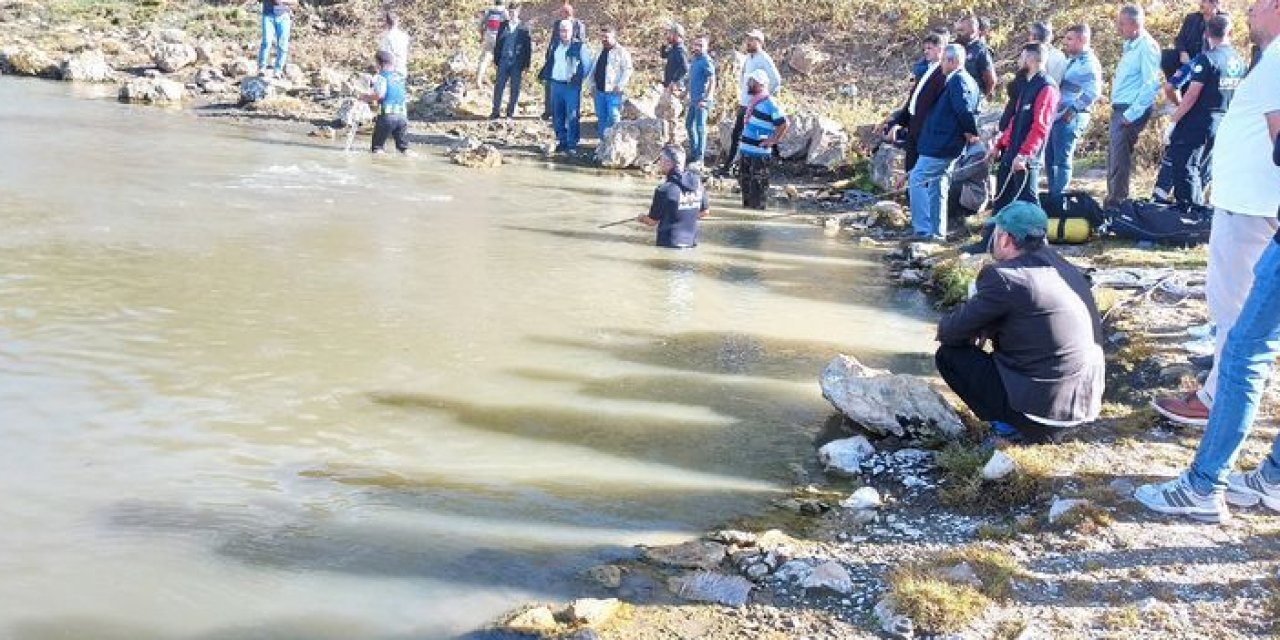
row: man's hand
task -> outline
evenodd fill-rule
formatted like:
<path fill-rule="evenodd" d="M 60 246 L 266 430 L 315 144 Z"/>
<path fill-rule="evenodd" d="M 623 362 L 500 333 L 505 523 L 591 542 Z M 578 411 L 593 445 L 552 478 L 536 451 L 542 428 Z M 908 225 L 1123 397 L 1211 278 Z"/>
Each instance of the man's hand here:
<path fill-rule="evenodd" d="M 1024 172 L 1027 168 L 1027 160 L 1025 155 L 1017 155 L 1011 165 L 1012 172 Z"/>
<path fill-rule="evenodd" d="M 759 142 L 759 147 L 766 148 L 774 146 L 778 143 L 777 137 L 771 136 Z"/>
<path fill-rule="evenodd" d="M 973 134 L 965 134 L 965 139 L 968 144 L 975 144 L 981 141 L 980 136 Z"/>
<path fill-rule="evenodd" d="M 1188 53 L 1184 51 L 1179 53 L 1179 58 L 1180 64 L 1184 65 L 1190 62 L 1190 57 Z"/>

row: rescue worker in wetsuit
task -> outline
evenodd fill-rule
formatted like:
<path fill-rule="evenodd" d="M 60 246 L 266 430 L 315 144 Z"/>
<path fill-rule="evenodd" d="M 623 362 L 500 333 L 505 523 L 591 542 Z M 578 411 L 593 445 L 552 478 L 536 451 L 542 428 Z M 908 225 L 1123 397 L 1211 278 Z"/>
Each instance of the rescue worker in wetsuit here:
<path fill-rule="evenodd" d="M 648 213 L 637 217 L 636 221 L 657 229 L 656 245 L 661 247 L 687 249 L 697 246 L 698 222 L 709 213 L 709 199 L 698 172 L 685 169 L 685 153 L 680 146 L 668 145 L 663 148 L 658 161 L 658 166 L 665 176 L 664 182 L 655 190 L 654 198 Z"/>

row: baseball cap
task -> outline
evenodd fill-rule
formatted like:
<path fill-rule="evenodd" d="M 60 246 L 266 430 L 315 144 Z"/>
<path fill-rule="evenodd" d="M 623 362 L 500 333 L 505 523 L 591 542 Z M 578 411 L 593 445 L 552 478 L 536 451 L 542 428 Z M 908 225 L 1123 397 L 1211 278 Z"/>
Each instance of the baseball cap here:
<path fill-rule="evenodd" d="M 756 39 L 763 43 L 765 40 L 765 36 L 763 32 L 759 29 L 754 29 L 746 33 L 746 37 Z"/>
<path fill-rule="evenodd" d="M 749 74 L 748 79 L 754 81 L 763 87 L 769 87 L 770 81 L 768 74 L 764 69 L 755 69 Z"/>
<path fill-rule="evenodd" d="M 998 213 L 987 220 L 985 226 L 998 226 L 1005 231 L 1020 241 L 1032 237 L 1044 237 L 1047 233 L 1048 219 L 1044 210 L 1038 205 L 1023 201 L 1016 201 L 1001 209 Z"/>

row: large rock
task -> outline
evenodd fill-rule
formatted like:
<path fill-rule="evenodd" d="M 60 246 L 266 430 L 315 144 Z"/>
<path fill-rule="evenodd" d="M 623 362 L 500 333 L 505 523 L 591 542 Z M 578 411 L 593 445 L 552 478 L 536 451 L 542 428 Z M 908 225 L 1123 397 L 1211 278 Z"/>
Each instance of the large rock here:
<path fill-rule="evenodd" d="M 329 95 L 333 95 L 342 91 L 346 80 L 350 77 L 350 73 L 330 67 L 322 67 L 313 72 L 311 79 L 311 87 L 323 93 Z"/>
<path fill-rule="evenodd" d="M 621 120 L 633 120 L 652 119 L 657 117 L 657 110 L 659 101 L 662 95 L 662 91 L 655 87 L 650 87 L 640 96 L 629 96 L 624 99 L 621 111 Z"/>
<path fill-rule="evenodd" d="M 645 548 L 645 556 L 647 560 L 662 565 L 686 568 L 711 569 L 717 566 L 725 559 L 727 552 L 726 546 L 720 543 L 702 540 L 695 540 L 680 544 L 658 547 Z"/>
<path fill-rule="evenodd" d="M 223 58 L 219 51 L 218 47 L 213 43 L 208 41 L 203 41 L 195 44 L 195 49 L 197 57 L 197 63 L 201 65 L 220 67 L 223 63 Z"/>
<path fill-rule="evenodd" d="M 61 78 L 66 81 L 93 82 L 107 82 L 112 80 L 113 69 L 107 62 L 104 53 L 99 50 L 87 50 L 70 56 L 61 66 Z"/>
<path fill-rule="evenodd" d="M 844 165 L 850 150 L 850 137 L 840 124 L 833 120 L 820 116 L 810 139 L 806 160 L 807 165 L 818 166 L 833 169 Z"/>
<path fill-rule="evenodd" d="M 184 30 L 175 28 L 167 28 L 161 30 L 158 34 L 159 39 L 162 43 L 169 44 L 188 44 L 189 40 L 187 33 Z"/>
<path fill-rule="evenodd" d="M 157 68 L 167 73 L 173 73 L 193 64 L 197 61 L 197 52 L 191 45 L 183 43 L 161 42 L 152 49 L 152 59 Z"/>
<path fill-rule="evenodd" d="M 285 65 L 284 72 L 284 78 L 293 85 L 298 86 L 307 84 L 307 79 L 306 75 L 300 66 L 296 64 L 290 63 Z"/>
<path fill-rule="evenodd" d="M 373 121 L 374 115 L 368 103 L 352 98 L 344 98 L 339 104 L 335 117 L 335 122 L 341 123 L 344 126 L 361 125 L 369 123 Z"/>
<path fill-rule="evenodd" d="M 16 75 L 57 79 L 61 71 L 61 67 L 50 55 L 39 49 L 31 47 L 22 47 L 15 50 L 8 51 L 5 57 L 5 66 L 8 71 Z"/>
<path fill-rule="evenodd" d="M 458 150 L 449 154 L 451 161 L 455 164 L 470 168 L 495 168 L 503 165 L 503 156 L 497 148 L 489 144 L 483 144 L 473 149 Z"/>
<path fill-rule="evenodd" d="M 819 126 L 819 116 L 810 112 L 802 111 L 788 116 L 789 127 L 778 144 L 778 150 L 781 157 L 788 160 L 802 157 L 806 155 L 815 132 Z"/>
<path fill-rule="evenodd" d="M 866 459 L 875 454 L 875 448 L 865 436 L 858 435 L 854 437 L 830 441 L 818 449 L 818 459 L 826 470 L 849 476 L 861 474 L 861 463 Z"/>
<path fill-rule="evenodd" d="M 227 92 L 230 88 L 230 84 L 217 67 L 211 66 L 206 66 L 198 69 L 193 79 L 193 83 L 202 91 L 206 93 L 222 93 Z"/>
<path fill-rule="evenodd" d="M 257 67 L 256 63 L 248 58 L 240 57 L 225 62 L 222 66 L 222 70 L 227 77 L 234 78 L 239 78 L 247 76 L 251 76 L 257 73 Z"/>
<path fill-rule="evenodd" d="M 657 118 L 665 120 L 678 120 L 683 112 L 684 108 L 683 104 L 679 97 L 671 93 L 665 92 L 660 97 L 654 109 L 654 114 Z"/>
<path fill-rule="evenodd" d="M 714 139 L 710 140 L 707 151 L 707 158 L 712 159 L 719 158 L 722 162 L 728 159 L 723 157 L 728 153 L 732 145 L 732 136 L 734 125 L 734 121 L 732 117 L 728 117 L 718 123 Z"/>
<path fill-rule="evenodd" d="M 155 104 L 169 104 L 180 103 L 186 96 L 185 86 L 178 82 L 164 78 L 148 77 L 132 78 L 123 85 L 119 93 L 119 100 L 126 102 L 135 102 Z"/>
<path fill-rule="evenodd" d="M 853 589 L 852 580 L 847 570 L 839 563 L 828 561 L 813 568 L 800 582 L 800 586 L 807 590 L 825 590 L 834 592 L 842 595 L 850 593 Z"/>
<path fill-rule="evenodd" d="M 662 121 L 657 119 L 621 121 L 606 131 L 605 137 L 597 147 L 596 158 L 603 166 L 613 168 L 640 167 L 646 166 L 657 160 L 664 145 Z"/>
<path fill-rule="evenodd" d="M 754 586 L 752 582 L 740 576 L 704 571 L 671 578 L 668 583 L 669 589 L 678 596 L 691 601 L 710 602 L 732 607 L 740 607 L 746 604 L 751 590 Z"/>
<path fill-rule="evenodd" d="M 879 507 L 883 504 L 882 499 L 879 493 L 874 487 L 864 486 L 855 491 L 846 499 L 840 503 L 842 507 L 855 510 L 860 510 L 875 509 Z"/>
<path fill-rule="evenodd" d="M 824 397 L 853 422 L 872 432 L 900 437 L 911 436 L 927 439 L 951 439 L 963 433 L 964 425 L 954 410 L 939 393 L 918 377 L 868 368 L 849 356 L 839 355 L 828 364 L 821 375 L 820 384 Z"/>
<path fill-rule="evenodd" d="M 424 93 L 414 104 L 411 109 L 412 115 L 419 118 L 448 118 L 466 112 L 467 97 L 469 90 L 468 82 L 456 77 L 446 80 L 432 90 Z M 354 75 L 352 80 L 348 82 L 347 92 L 352 93 L 361 93 L 369 89 L 359 89 L 353 85 Z M 368 76 L 368 82 L 372 84 L 372 77 Z"/>
<path fill-rule="evenodd" d="M 543 606 L 536 606 L 525 609 L 510 616 L 502 626 L 512 631 L 523 633 L 537 634 L 556 630 L 558 626 L 553 613 L 550 608 Z"/>
<path fill-rule="evenodd" d="M 815 47 L 811 45 L 804 44 L 793 47 L 787 60 L 789 66 L 795 70 L 805 75 L 811 75 L 819 66 L 830 58 Z"/>
<path fill-rule="evenodd" d="M 263 77 L 255 76 L 250 76 L 243 79 L 240 84 L 240 104 L 245 105 L 261 102 L 275 96 L 275 88 L 271 82 Z"/>
<path fill-rule="evenodd" d="M 901 149 L 889 144 L 881 144 L 876 150 L 871 159 L 871 182 L 884 191 L 891 191 L 899 188 L 903 178 L 902 161 L 904 153 Z"/>
<path fill-rule="evenodd" d="M 595 626 L 602 624 L 610 620 L 618 611 L 621 605 L 620 601 L 615 598 L 604 599 L 582 598 L 572 602 L 567 609 L 567 618 L 571 623 Z"/>

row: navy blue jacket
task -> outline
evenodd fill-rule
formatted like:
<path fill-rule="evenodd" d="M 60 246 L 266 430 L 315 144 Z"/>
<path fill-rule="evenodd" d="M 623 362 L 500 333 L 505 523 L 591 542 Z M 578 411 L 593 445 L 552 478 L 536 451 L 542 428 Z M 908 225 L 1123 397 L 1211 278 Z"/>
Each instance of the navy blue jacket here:
<path fill-rule="evenodd" d="M 950 76 L 941 95 L 930 111 L 918 142 L 918 155 L 939 158 L 955 158 L 960 156 L 966 145 L 965 134 L 978 135 L 976 119 L 981 95 L 976 82 L 963 69 L 959 69 Z"/>

